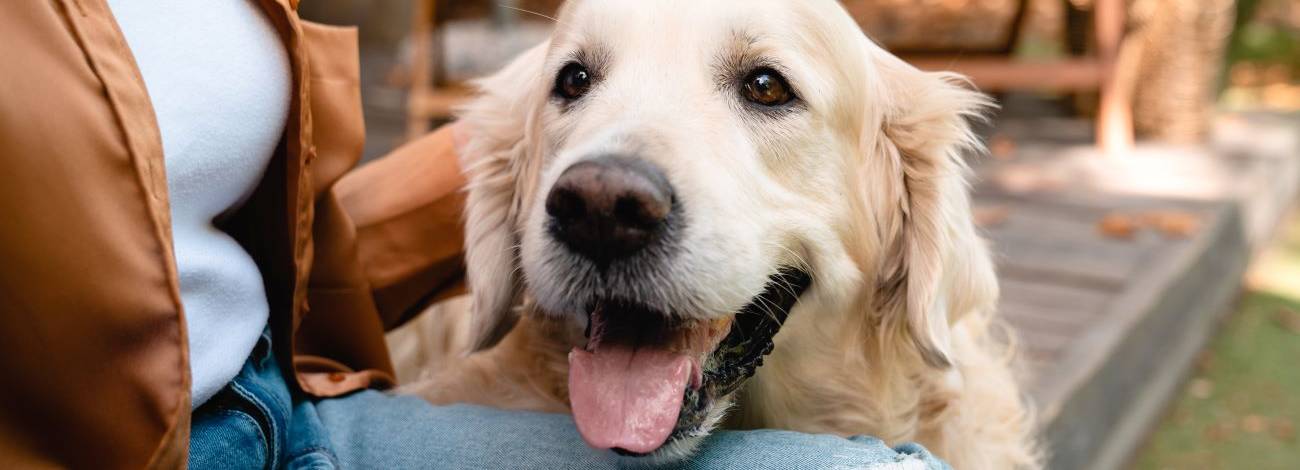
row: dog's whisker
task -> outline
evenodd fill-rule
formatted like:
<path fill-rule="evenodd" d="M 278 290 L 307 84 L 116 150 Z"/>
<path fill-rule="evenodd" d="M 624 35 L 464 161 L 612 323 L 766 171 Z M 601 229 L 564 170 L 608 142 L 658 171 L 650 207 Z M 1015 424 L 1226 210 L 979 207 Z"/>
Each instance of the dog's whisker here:
<path fill-rule="evenodd" d="M 784 251 L 794 258 L 794 267 L 802 270 L 806 272 L 812 272 L 811 266 L 801 254 L 788 247 L 781 243 L 770 243 L 770 245 L 775 247 Z"/>
<path fill-rule="evenodd" d="M 774 321 L 779 321 L 779 316 L 775 311 L 781 309 L 770 300 L 761 295 L 755 298 L 755 299 L 765 315 Z"/>
<path fill-rule="evenodd" d="M 529 14 L 549 20 L 557 24 L 564 24 L 558 18 L 551 16 L 535 11 L 503 4 L 498 4 L 499 7 L 520 12 Z"/>

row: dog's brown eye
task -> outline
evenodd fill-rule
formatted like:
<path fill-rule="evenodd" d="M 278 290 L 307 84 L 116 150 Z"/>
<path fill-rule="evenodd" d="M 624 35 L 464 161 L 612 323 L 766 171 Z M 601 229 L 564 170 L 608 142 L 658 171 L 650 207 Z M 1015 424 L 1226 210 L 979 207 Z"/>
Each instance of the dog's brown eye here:
<path fill-rule="evenodd" d="M 580 98 L 588 92 L 592 85 L 592 74 L 587 68 L 580 64 L 576 63 L 570 63 L 562 69 L 556 79 L 555 94 L 563 99 L 571 101 Z"/>
<path fill-rule="evenodd" d="M 755 71 L 748 75 L 743 84 L 743 94 L 747 100 L 765 106 L 773 107 L 786 104 L 793 100 L 794 96 L 786 79 L 773 69 L 763 68 Z"/>

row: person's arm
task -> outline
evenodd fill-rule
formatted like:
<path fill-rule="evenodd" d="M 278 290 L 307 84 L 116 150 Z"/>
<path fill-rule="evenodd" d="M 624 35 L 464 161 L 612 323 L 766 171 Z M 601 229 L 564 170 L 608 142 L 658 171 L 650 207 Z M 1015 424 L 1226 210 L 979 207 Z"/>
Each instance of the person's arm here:
<path fill-rule="evenodd" d="M 386 156 L 365 165 L 345 176 L 334 188 L 335 193 L 356 226 L 358 256 L 373 289 L 375 299 L 386 329 L 394 328 L 420 312 L 431 303 L 463 292 L 463 241 L 462 214 L 465 198 L 464 187 L 466 180 L 460 169 L 457 150 L 458 125 L 452 124 L 405 145 Z"/>

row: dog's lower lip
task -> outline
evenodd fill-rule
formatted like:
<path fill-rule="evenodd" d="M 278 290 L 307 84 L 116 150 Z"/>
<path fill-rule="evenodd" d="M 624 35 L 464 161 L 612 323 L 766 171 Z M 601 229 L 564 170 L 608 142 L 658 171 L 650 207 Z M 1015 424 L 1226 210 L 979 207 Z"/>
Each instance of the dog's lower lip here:
<path fill-rule="evenodd" d="M 668 442 L 690 435 L 695 435 L 708 416 L 710 404 L 733 393 L 762 365 L 763 359 L 774 347 L 773 338 L 800 297 L 812 284 L 811 276 L 807 272 L 792 268 L 785 268 L 772 276 L 765 291 L 736 313 L 727 334 L 705 358 L 713 366 L 703 371 L 700 387 L 687 387 L 677 424 Z"/>
<path fill-rule="evenodd" d="M 620 448 L 613 448 L 612 451 L 619 455 L 627 457 L 644 457 L 650 454 L 644 454 L 630 451 Z"/>

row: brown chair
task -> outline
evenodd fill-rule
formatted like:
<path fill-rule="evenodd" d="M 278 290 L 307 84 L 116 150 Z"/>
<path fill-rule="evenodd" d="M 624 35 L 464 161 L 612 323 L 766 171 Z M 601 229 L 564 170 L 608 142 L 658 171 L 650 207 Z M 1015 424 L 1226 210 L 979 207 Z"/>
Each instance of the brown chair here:
<path fill-rule="evenodd" d="M 441 70 L 443 53 L 441 49 L 443 42 L 439 36 L 439 28 L 449 20 L 488 17 L 501 8 L 511 9 L 543 15 L 554 15 L 564 0 L 522 0 L 504 1 L 472 0 L 416 0 L 414 8 L 411 29 L 412 43 L 410 71 L 410 84 L 407 102 L 407 140 L 415 139 L 427 132 L 432 121 L 452 118 L 455 107 L 470 97 L 471 91 L 465 84 L 447 80 Z"/>
<path fill-rule="evenodd" d="M 437 0 L 416 0 L 414 7 L 411 29 L 412 57 L 410 68 L 410 85 L 407 101 L 407 140 L 412 140 L 428 132 L 432 120 L 450 118 L 455 106 L 469 96 L 465 87 L 448 83 L 437 77 L 442 55 L 440 48 L 442 43 L 437 36 L 437 27 L 441 24 L 439 20 L 450 15 L 439 16 L 441 3 Z"/>
<path fill-rule="evenodd" d="M 1131 95 L 1135 79 L 1132 67 L 1118 67 L 1125 34 L 1125 2 L 1121 0 L 1093 0 L 1090 11 L 1076 9 L 1070 0 L 1062 0 L 1069 12 L 1067 30 L 1077 36 L 1087 20 L 1091 19 L 1093 43 L 1090 54 L 1087 47 L 1078 47 L 1081 41 L 1086 42 L 1086 37 L 1071 37 L 1074 55 L 1062 59 L 1026 61 L 1012 57 L 1027 16 L 1030 0 L 1018 0 L 1017 8 L 1002 40 L 978 50 L 964 44 L 959 52 L 950 47 L 928 47 L 913 45 L 890 47 L 892 51 L 922 69 L 954 71 L 966 75 L 982 90 L 992 92 L 1019 90 L 1041 90 L 1071 92 L 1100 92 L 1100 101 L 1097 116 L 1097 144 L 1108 154 L 1120 153 L 1132 147 L 1134 141 Z M 842 0 L 850 12 L 856 15 L 866 15 L 879 5 L 878 0 Z"/>

